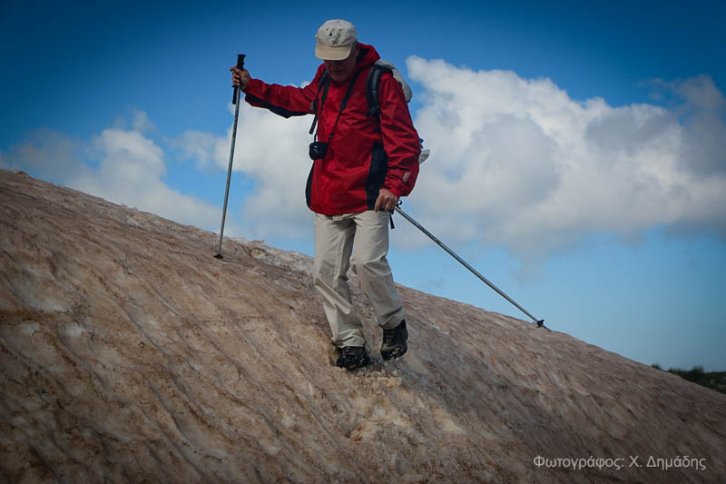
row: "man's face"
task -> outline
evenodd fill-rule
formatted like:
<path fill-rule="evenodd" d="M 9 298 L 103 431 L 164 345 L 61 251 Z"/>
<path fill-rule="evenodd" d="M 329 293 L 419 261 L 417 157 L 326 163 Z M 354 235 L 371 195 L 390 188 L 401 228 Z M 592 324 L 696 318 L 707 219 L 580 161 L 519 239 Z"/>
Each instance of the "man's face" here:
<path fill-rule="evenodd" d="M 333 81 L 341 83 L 348 80 L 353 73 L 356 65 L 356 61 L 358 53 L 358 46 L 356 45 L 351 51 L 350 55 L 346 59 L 335 61 L 325 60 L 324 63 Z"/>

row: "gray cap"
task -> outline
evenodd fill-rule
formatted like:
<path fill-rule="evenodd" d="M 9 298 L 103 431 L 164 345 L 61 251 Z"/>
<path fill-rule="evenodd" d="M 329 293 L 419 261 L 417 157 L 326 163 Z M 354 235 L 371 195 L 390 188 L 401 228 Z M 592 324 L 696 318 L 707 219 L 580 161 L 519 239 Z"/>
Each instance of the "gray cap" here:
<path fill-rule="evenodd" d="M 339 19 L 327 20 L 317 31 L 316 38 L 315 56 L 322 60 L 342 60 L 347 58 L 350 54 L 352 47 L 357 43 L 357 33 L 353 24 L 347 21 Z"/>

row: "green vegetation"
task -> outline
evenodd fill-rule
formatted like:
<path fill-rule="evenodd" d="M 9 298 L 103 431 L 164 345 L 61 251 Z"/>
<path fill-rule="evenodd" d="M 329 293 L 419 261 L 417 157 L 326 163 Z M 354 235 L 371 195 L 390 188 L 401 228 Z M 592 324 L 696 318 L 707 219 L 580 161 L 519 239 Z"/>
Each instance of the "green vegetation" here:
<path fill-rule="evenodd" d="M 703 367 L 699 366 L 695 366 L 690 370 L 685 370 L 674 368 L 667 370 L 670 373 L 672 373 L 692 382 L 717 391 L 722 393 L 726 393 L 726 372 L 704 372 Z M 662 371 L 662 368 L 657 364 L 653 364 L 652 367 Z"/>

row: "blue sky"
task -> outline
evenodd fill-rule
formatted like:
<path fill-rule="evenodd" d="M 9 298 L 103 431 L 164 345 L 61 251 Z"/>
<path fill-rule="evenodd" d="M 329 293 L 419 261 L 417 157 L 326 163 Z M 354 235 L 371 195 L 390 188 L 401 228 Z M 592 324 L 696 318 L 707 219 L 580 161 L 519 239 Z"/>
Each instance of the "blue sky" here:
<path fill-rule="evenodd" d="M 271 82 L 300 85 L 310 80 L 318 63 L 313 55 L 313 35 L 327 18 L 345 18 L 356 24 L 361 40 L 372 44 L 404 73 L 415 91 L 411 107 L 416 125 L 432 152 L 405 209 L 522 305 L 553 328 L 641 362 L 668 367 L 726 369 L 726 242 L 726 65 L 723 54 L 726 7 L 722 1 L 657 2 L 653 1 L 499 1 L 423 3 L 419 2 L 275 2 L 274 7 L 261 2 L 7 1 L 0 6 L 1 104 L 0 167 L 25 170 L 31 175 L 217 232 L 221 215 L 232 115 L 228 68 L 242 51 L 252 75 Z M 311 217 L 303 203 L 309 119 L 286 120 L 243 105 L 226 233 L 311 255 Z M 526 318 L 399 217 L 390 259 L 398 283 L 516 317 Z"/>

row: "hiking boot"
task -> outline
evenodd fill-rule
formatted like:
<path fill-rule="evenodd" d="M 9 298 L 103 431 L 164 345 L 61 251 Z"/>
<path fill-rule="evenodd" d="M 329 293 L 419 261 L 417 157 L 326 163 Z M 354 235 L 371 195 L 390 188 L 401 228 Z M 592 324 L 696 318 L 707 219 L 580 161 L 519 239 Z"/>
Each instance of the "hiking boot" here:
<path fill-rule="evenodd" d="M 396 327 L 389 330 L 383 330 L 383 339 L 381 347 L 381 355 L 384 360 L 389 360 L 401 357 L 407 352 L 407 344 L 408 334 L 405 319 Z"/>
<path fill-rule="evenodd" d="M 341 349 L 341 354 L 336 363 L 337 366 L 348 370 L 352 370 L 369 365 L 371 361 L 365 347 L 346 346 Z"/>

